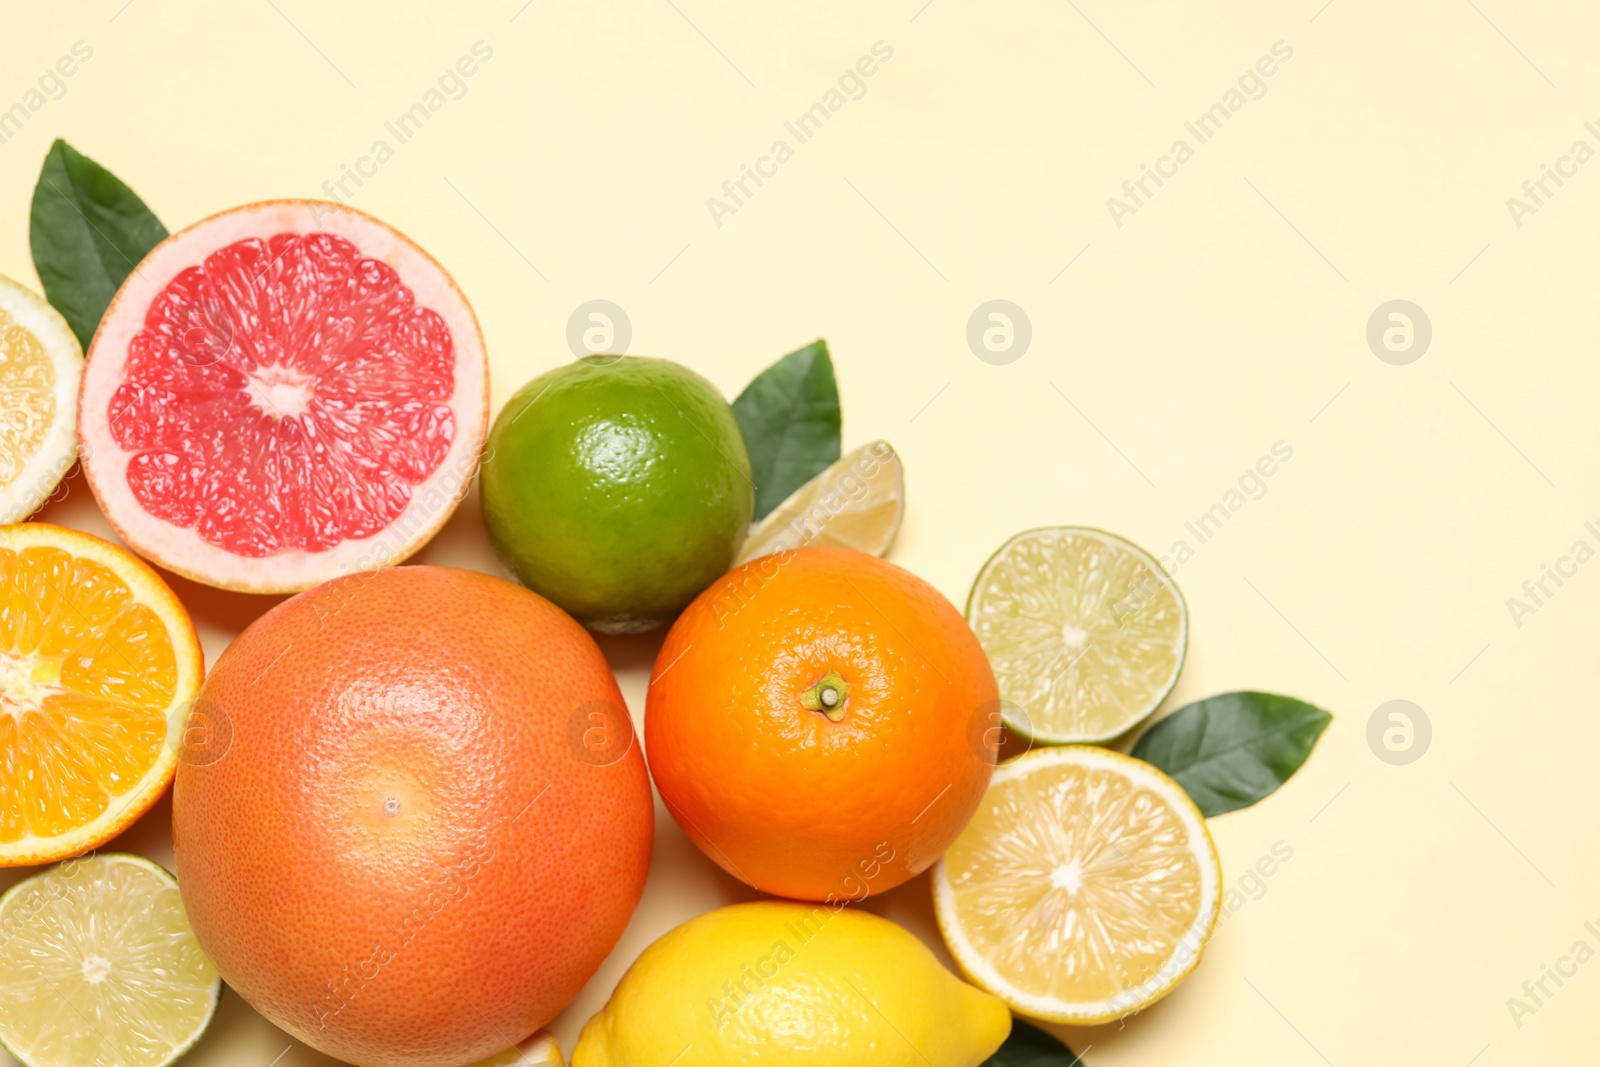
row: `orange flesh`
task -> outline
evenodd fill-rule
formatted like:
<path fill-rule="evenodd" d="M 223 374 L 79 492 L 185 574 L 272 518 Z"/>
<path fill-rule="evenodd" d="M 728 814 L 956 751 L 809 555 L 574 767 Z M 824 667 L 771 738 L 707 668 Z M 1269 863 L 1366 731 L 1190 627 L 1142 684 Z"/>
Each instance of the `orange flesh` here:
<path fill-rule="evenodd" d="M 31 834 L 41 838 L 58 837 L 90 822 L 138 785 L 159 759 L 167 730 L 166 713 L 179 683 L 176 657 L 166 625 L 108 567 L 52 547 L 31 547 L 20 550 L 0 549 L 0 845 L 15 842 Z"/>

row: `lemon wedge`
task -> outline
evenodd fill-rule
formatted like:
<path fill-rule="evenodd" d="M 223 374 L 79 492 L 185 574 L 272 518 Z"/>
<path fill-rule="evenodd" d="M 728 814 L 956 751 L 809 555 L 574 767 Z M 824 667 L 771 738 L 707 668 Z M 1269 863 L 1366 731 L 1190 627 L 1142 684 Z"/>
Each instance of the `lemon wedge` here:
<path fill-rule="evenodd" d="M 904 507 L 903 466 L 889 442 L 880 439 L 862 446 L 840 458 L 793 493 L 751 529 L 735 565 L 764 555 L 813 545 L 851 548 L 881 557 L 888 550 L 900 526 Z"/>

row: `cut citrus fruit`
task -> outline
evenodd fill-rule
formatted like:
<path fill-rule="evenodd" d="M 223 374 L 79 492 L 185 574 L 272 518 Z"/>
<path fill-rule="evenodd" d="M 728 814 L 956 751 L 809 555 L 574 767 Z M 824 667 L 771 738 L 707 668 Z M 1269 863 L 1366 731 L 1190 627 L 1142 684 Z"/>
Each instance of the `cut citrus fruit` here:
<path fill-rule="evenodd" d="M 0 1042 L 26 1067 L 162 1067 L 187 1052 L 207 1028 L 219 1000 L 221 980 L 191 931 L 173 875 L 143 857 L 112 853 L 71 860 L 17 884 L 0 901 Z"/>
<path fill-rule="evenodd" d="M 1167 994 L 1195 968 L 1217 919 L 1221 876 L 1216 850 L 1200 812 L 1175 781 L 1147 763 L 1103 748 L 1076 746 L 1036 749 L 998 768 L 975 817 L 937 865 L 933 878 L 936 918 L 953 956 L 970 978 L 1024 1015 L 1072 1025 L 1094 1025 L 1140 1010 Z"/>
<path fill-rule="evenodd" d="M 558 1044 L 554 1036 L 545 1031 L 539 1031 L 518 1045 L 477 1062 L 470 1067 L 564 1067 Z"/>
<path fill-rule="evenodd" d="M 167 239 L 148 255 L 118 291 L 89 350 L 78 410 L 89 483 L 112 525 L 134 550 L 177 573 L 207 584 L 251 592 L 294 592 L 347 572 L 400 562 L 421 547 L 449 517 L 471 483 L 487 427 L 487 365 L 481 334 L 470 307 L 444 268 L 387 224 L 350 209 L 307 200 L 252 204 L 215 215 Z"/>
<path fill-rule="evenodd" d="M 83 360 L 81 348 L 64 319 L 42 297 L 0 275 L 0 524 L 24 520 L 44 503 L 76 459 L 76 407 Z"/>
<path fill-rule="evenodd" d="M 1014 536 L 987 561 L 972 587 L 965 614 L 989 657 L 998 683 L 1006 725 L 1042 743 L 1099 742 L 1119 736 L 1155 710 L 1175 686 L 1185 658 L 1188 610 L 1176 585 L 1148 553 L 1119 537 L 1091 528 L 1058 527 L 1031 530 Z"/>
<path fill-rule="evenodd" d="M 190 619 L 172 592 L 151 568 L 124 550 L 92 536 L 42 522 L 0 526 L 0 867 L 47 863 L 97 846 L 128 826 L 157 800 L 173 777 L 178 751 L 168 743 L 169 725 L 192 699 L 202 681 L 203 657 Z"/>
<path fill-rule="evenodd" d="M 879 439 L 851 451 L 806 483 L 751 528 L 735 565 L 766 554 L 813 545 L 851 548 L 881 557 L 887 552 L 900 526 L 904 507 L 903 466 L 889 442 Z"/>

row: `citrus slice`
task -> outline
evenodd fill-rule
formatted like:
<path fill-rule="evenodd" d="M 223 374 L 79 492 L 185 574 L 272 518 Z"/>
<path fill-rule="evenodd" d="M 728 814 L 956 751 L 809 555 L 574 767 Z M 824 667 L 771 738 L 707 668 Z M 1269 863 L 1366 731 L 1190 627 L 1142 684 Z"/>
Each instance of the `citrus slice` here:
<path fill-rule="evenodd" d="M 840 458 L 788 497 L 751 528 L 735 565 L 767 554 L 812 545 L 851 548 L 881 557 L 887 552 L 901 524 L 904 505 L 903 466 L 889 442 L 877 439 Z"/>
<path fill-rule="evenodd" d="M 203 678 L 203 657 L 190 618 L 156 572 L 128 552 L 90 535 L 42 522 L 0 526 L 0 866 L 40 865 L 93 848 L 127 827 L 157 800 L 173 777 L 178 753 L 168 742 L 169 724 L 194 696 Z"/>
<path fill-rule="evenodd" d="M 17 884 L 0 901 L 0 1043 L 26 1067 L 159 1067 L 172 1062 L 191 1048 L 208 1026 L 219 1000 L 221 979 L 191 931 L 173 875 L 143 857 L 112 853 L 71 860 Z"/>
<path fill-rule="evenodd" d="M 347 208 L 311 201 L 276 201 L 240 207 L 208 218 L 160 243 L 129 276 L 105 314 L 85 364 L 78 418 L 88 480 L 107 518 L 133 550 L 177 573 L 207 584 L 249 592 L 293 592 L 342 574 L 399 562 L 420 548 L 444 523 L 469 488 L 487 429 L 487 362 L 474 312 L 445 270 L 410 240 L 378 220 Z"/>
<path fill-rule="evenodd" d="M 1154 711 L 1175 686 L 1184 661 L 1187 636 L 1187 608 L 1175 583 L 1145 551 L 1118 537 L 1092 528 L 1060 527 L 1030 530 L 1013 537 L 986 562 L 969 595 L 966 616 L 989 657 L 1000 690 L 1002 715 L 1008 727 L 1047 743 L 1102 741 L 1119 736 Z"/>
<path fill-rule="evenodd" d="M 41 506 L 73 464 L 77 452 L 76 423 L 77 399 L 83 359 L 80 345 L 63 318 L 42 297 L 0 275 L 0 523 L 21 522 Z"/>
<path fill-rule="evenodd" d="M 564 1067 L 558 1044 L 554 1036 L 545 1031 L 539 1031 L 518 1045 L 475 1063 L 470 1067 Z"/>
<path fill-rule="evenodd" d="M 1143 761 L 1092 745 L 1036 749 L 998 768 L 976 815 L 936 867 L 933 880 L 937 921 L 954 958 L 973 981 L 1028 1016 L 1077 1026 L 1108 1022 L 1144 1008 L 1174 989 L 1196 966 L 1218 916 L 1221 875 L 1216 850 L 1200 812 L 1175 781 Z"/>

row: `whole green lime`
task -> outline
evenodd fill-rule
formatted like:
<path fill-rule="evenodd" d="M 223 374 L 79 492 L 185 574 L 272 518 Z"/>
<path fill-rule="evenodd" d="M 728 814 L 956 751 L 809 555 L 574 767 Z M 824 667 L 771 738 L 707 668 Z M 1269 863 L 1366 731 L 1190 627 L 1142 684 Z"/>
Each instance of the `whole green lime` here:
<path fill-rule="evenodd" d="M 744 439 L 729 405 L 711 382 L 670 360 L 627 356 L 585 357 L 531 380 L 512 397 L 493 424 L 482 468 L 481 497 L 487 533 L 500 559 L 523 584 L 554 602 L 589 627 L 604 632 L 639 632 L 668 622 L 702 590 L 731 566 L 751 520 L 754 491 Z"/>

